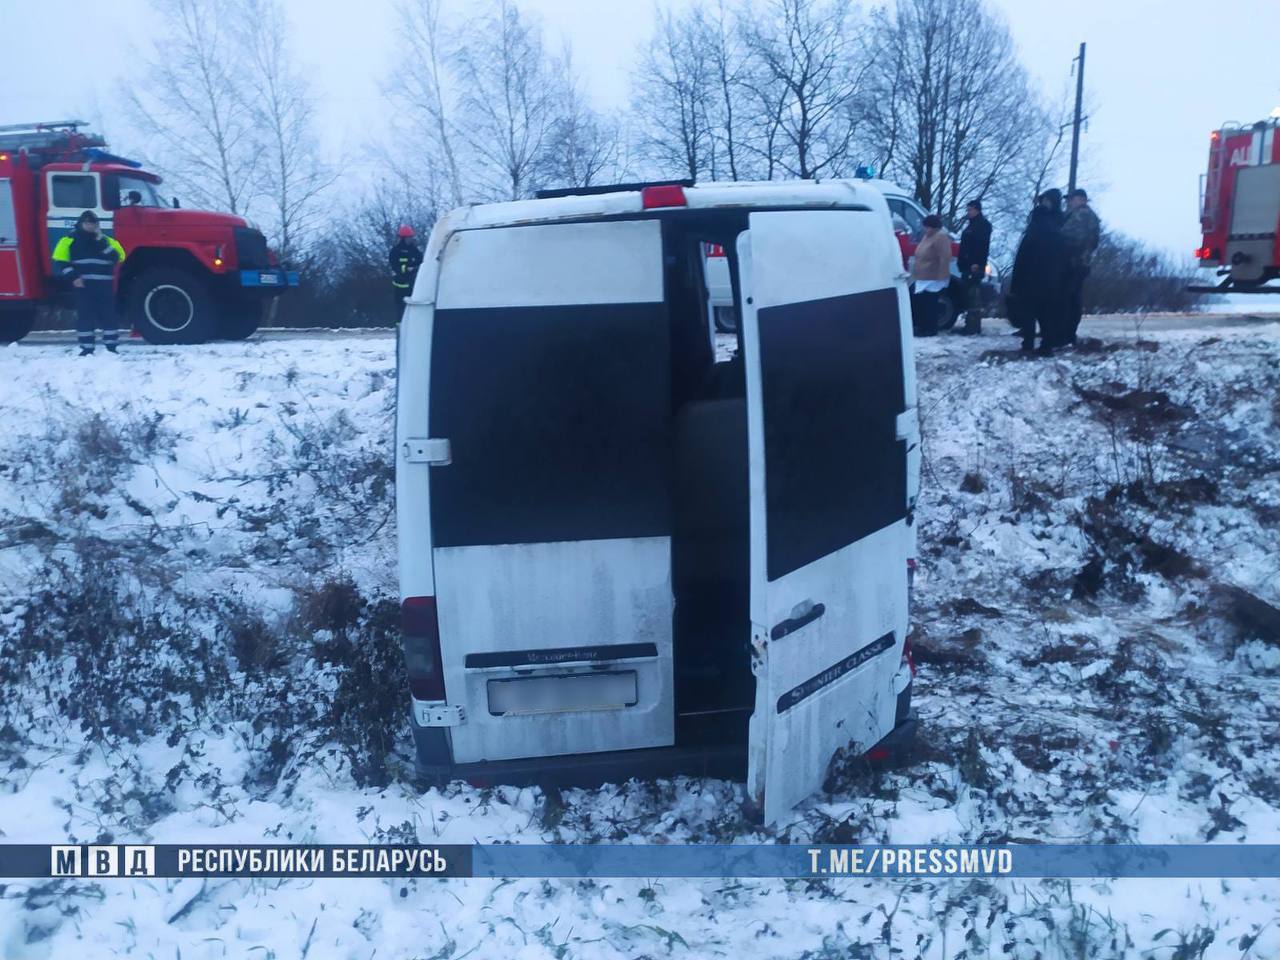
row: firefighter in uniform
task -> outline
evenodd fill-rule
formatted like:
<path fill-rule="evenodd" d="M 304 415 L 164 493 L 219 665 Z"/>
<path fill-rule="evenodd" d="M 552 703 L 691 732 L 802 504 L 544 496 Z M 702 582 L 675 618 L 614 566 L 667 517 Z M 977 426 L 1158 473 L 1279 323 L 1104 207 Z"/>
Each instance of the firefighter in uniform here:
<path fill-rule="evenodd" d="M 125 260 L 125 251 L 118 241 L 102 232 L 97 215 L 92 211 L 84 211 L 77 220 L 73 233 L 59 240 L 52 254 L 55 269 L 60 277 L 70 279 L 75 293 L 77 338 L 81 357 L 93 355 L 95 347 L 95 330 L 101 330 L 103 345 L 109 353 L 117 353 L 118 327 L 114 297 L 114 271 Z"/>
<path fill-rule="evenodd" d="M 407 225 L 401 225 L 398 230 L 398 242 L 390 251 L 389 260 L 394 296 L 398 311 L 396 319 L 398 323 L 407 296 L 411 293 L 417 273 L 422 261 L 422 254 L 414 238 L 415 234 L 413 228 Z"/>

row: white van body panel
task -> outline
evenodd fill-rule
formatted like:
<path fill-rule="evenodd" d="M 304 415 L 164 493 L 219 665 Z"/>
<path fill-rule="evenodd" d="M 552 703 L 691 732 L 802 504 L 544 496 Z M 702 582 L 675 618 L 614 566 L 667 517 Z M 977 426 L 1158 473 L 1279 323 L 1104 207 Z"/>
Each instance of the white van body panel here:
<path fill-rule="evenodd" d="M 914 421 L 914 390 L 907 311 L 897 247 L 892 235 L 864 213 L 837 211 L 752 212 L 749 230 L 738 238 L 738 254 L 744 294 L 743 329 L 747 391 L 751 532 L 751 613 L 756 702 L 750 725 L 748 792 L 772 823 L 821 786 L 833 754 L 845 747 L 864 752 L 889 733 L 895 723 L 896 683 L 908 626 L 906 562 L 914 546 L 906 517 L 771 580 L 767 565 L 769 542 L 766 406 L 780 400 L 765 393 L 759 311 L 891 289 L 893 333 L 903 345 L 903 386 L 908 413 L 895 412 L 888 427 L 902 440 Z M 799 626 L 778 636 L 788 622 Z M 903 472 L 910 485 L 910 458 Z"/>
<path fill-rule="evenodd" d="M 750 728 L 748 788 L 771 822 L 820 786 L 833 752 L 850 745 L 868 748 L 892 729 L 907 615 L 905 560 L 914 534 L 909 519 L 919 481 L 919 441 L 907 295 L 885 195 L 864 181 L 703 184 L 683 191 L 688 209 L 800 207 L 808 209 L 751 213 L 751 229 L 740 236 L 751 490 L 751 637 L 757 692 Z M 437 221 L 400 328 L 397 423 L 397 515 L 402 597 L 435 596 L 448 706 L 458 708 L 448 734 L 454 763 L 624 750 L 674 744 L 671 539 L 663 536 L 508 543 L 435 543 L 432 528 L 432 479 L 452 467 L 410 461 L 404 454 L 408 440 L 438 439 L 429 430 L 433 349 L 440 350 L 436 311 L 602 304 L 663 303 L 661 224 L 655 220 L 602 220 L 644 212 L 641 191 L 483 205 L 456 210 Z M 768 580 L 764 417 L 758 312 L 777 306 L 894 287 L 904 360 L 903 379 L 907 408 L 896 419 L 896 436 L 905 442 L 908 517 Z M 573 710 L 512 710 L 511 686 L 490 697 L 491 683 L 557 677 L 590 683 L 593 673 L 611 678 L 595 687 L 606 704 L 575 693 Z M 828 612 L 775 641 L 770 635 L 780 621 L 804 619 L 816 601 Z M 887 635 L 891 646 L 863 655 L 868 646 Z M 790 695 L 796 703 L 779 712 L 778 703 Z"/>
<path fill-rule="evenodd" d="M 454 233 L 443 250 L 436 302 L 437 309 L 620 303 L 660 303 L 664 298 L 660 225 L 654 221 L 536 225 L 499 229 L 467 230 Z"/>
<path fill-rule="evenodd" d="M 672 648 L 673 598 L 670 579 L 670 537 L 444 544 L 437 535 L 431 555 L 447 702 L 464 710 L 465 721 L 450 728 L 453 761 L 462 763 L 664 746 L 674 743 Z M 632 221 L 529 224 L 455 230 L 438 245 L 439 277 L 434 293 L 418 285 L 414 300 L 432 297 L 434 326 L 448 315 L 481 318 L 506 310 L 508 316 L 602 305 L 601 323 L 614 305 L 664 304 L 661 224 L 653 219 Z M 469 452 L 448 436 L 455 462 Z M 531 701 L 521 709 L 507 709 L 527 690 Z M 485 436 L 472 439 L 474 447 L 503 441 Z M 552 704 L 557 683 L 565 693 L 559 708 Z M 429 509 L 419 520 L 426 530 L 434 524 Z M 421 398 L 423 411 L 446 398 Z M 529 355 L 520 364 L 537 364 L 540 358 Z M 420 545 L 407 552 L 419 563 Z M 418 403 L 418 392 L 400 394 Z"/>
<path fill-rule="evenodd" d="M 451 731 L 455 762 L 469 762 L 671 745 L 674 739 L 671 632 L 673 605 L 669 572 L 670 538 L 438 548 L 436 554 L 439 623 L 442 637 L 464 641 L 443 643 L 445 682 L 450 701 L 467 704 L 467 722 Z M 519 716 L 491 715 L 487 684 L 503 678 L 592 674 L 606 671 L 637 674 L 638 698 L 633 706 L 600 705 L 600 710 L 539 713 Z M 535 649 L 551 663 L 518 667 L 466 667 L 468 652 L 507 653 Z M 574 646 L 619 645 L 653 643 L 657 657 L 582 660 L 575 656 Z"/>

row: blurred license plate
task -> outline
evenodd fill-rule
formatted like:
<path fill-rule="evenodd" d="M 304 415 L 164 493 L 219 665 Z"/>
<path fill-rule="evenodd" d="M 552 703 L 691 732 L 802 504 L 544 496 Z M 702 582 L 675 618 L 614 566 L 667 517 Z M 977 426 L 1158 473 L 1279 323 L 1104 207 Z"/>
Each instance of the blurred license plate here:
<path fill-rule="evenodd" d="M 281 281 L 278 275 L 274 273 L 261 273 L 259 276 L 259 281 L 261 285 L 276 285 Z"/>
<path fill-rule="evenodd" d="M 615 709 L 636 705 L 637 699 L 637 675 L 634 671 L 580 674 L 569 674 L 508 680 L 488 680 L 488 707 L 490 715 L 501 715 Z"/>

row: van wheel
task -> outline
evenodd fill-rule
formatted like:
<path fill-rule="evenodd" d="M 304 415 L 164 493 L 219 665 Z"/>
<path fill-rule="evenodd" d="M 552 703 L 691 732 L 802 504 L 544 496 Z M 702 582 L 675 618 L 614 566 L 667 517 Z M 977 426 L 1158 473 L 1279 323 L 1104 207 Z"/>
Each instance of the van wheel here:
<path fill-rule="evenodd" d="M 30 333 L 34 326 L 36 318 L 36 309 L 25 309 L 0 312 L 0 344 L 9 344 L 20 340 Z"/>
<path fill-rule="evenodd" d="M 143 338 L 154 344 L 192 344 L 204 342 L 214 334 L 216 327 L 216 305 L 204 281 L 188 271 L 167 267 L 156 267 L 144 271 L 130 286 L 127 303 L 128 319 Z"/>
<path fill-rule="evenodd" d="M 265 312 L 265 303 L 232 300 L 224 303 L 218 319 L 217 328 L 217 336 L 222 339 L 231 340 L 246 340 L 258 330 Z"/>

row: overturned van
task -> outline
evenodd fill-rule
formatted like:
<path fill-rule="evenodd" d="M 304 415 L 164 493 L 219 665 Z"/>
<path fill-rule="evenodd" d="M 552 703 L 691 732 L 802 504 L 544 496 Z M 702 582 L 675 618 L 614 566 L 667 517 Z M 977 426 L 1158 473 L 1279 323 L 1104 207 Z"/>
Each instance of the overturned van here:
<path fill-rule="evenodd" d="M 919 446 L 907 292 L 886 201 L 879 191 L 855 181 L 626 187 L 461 209 L 437 223 L 400 328 L 397 420 L 397 514 L 405 654 L 421 772 L 484 782 L 597 781 L 685 772 L 745 778 L 750 798 L 772 822 L 821 785 L 833 755 L 842 750 L 883 752 L 911 737 L 907 567 L 913 553 Z M 706 243 L 727 251 L 739 328 L 718 350 L 704 273 Z"/>

